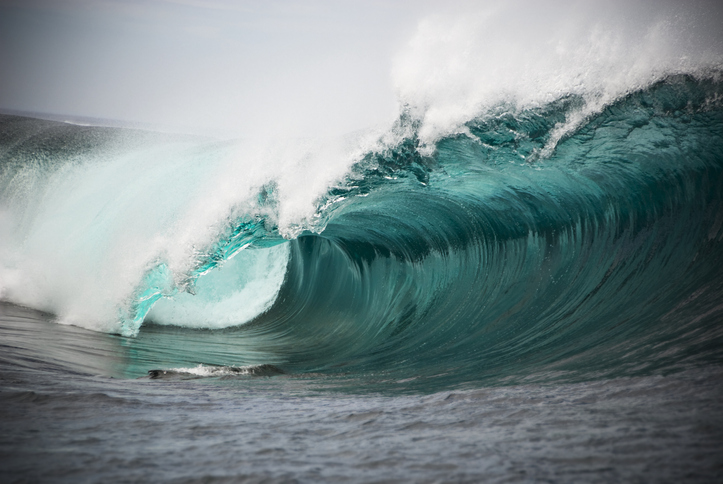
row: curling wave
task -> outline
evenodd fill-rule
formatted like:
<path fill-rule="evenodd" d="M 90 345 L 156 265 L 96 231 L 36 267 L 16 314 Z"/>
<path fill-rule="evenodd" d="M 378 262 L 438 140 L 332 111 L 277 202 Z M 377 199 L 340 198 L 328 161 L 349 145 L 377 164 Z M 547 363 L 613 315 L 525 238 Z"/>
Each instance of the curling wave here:
<path fill-rule="evenodd" d="M 622 375 L 722 361 L 723 329 L 723 84 L 715 72 L 700 76 L 676 75 L 622 97 L 560 136 L 560 127 L 580 112 L 585 100 L 573 93 L 532 109 L 501 103 L 466 122 L 460 134 L 447 134 L 430 145 L 419 137 L 422 120 L 413 112 L 405 112 L 381 141 L 345 145 L 322 156 L 306 147 L 286 147 L 286 180 L 257 167 L 225 186 L 213 170 L 227 177 L 240 152 L 238 144 L 155 136 L 105 128 L 80 127 L 4 116 L 1 180 L 4 229 L 2 298 L 53 312 L 69 322 L 125 335 L 143 334 L 141 323 L 225 329 L 232 347 L 219 352 L 187 346 L 194 362 L 233 366 L 273 364 L 285 371 L 382 372 L 402 377 L 463 381 L 511 378 L 532 367 L 545 374 Z M 268 156 L 268 148 L 241 146 L 242 154 Z M 318 169 L 342 152 L 346 158 L 331 171 Z"/>
<path fill-rule="evenodd" d="M 419 141 L 411 136 L 393 150 L 367 156 L 345 185 L 327 195 L 334 203 L 324 232 L 294 239 L 286 279 L 277 303 L 253 324 L 292 367 L 347 371 L 353 368 L 445 379 L 484 379 L 526 374 L 531 367 L 547 373 L 624 375 L 721 360 L 723 273 L 723 119 L 720 81 L 672 77 L 617 101 L 558 143 L 550 157 L 541 157 L 553 130 L 577 104 L 574 97 L 521 113 L 504 106 L 467 124 L 471 134 L 448 137 L 437 143 L 433 156 L 423 156 L 414 148 Z"/>

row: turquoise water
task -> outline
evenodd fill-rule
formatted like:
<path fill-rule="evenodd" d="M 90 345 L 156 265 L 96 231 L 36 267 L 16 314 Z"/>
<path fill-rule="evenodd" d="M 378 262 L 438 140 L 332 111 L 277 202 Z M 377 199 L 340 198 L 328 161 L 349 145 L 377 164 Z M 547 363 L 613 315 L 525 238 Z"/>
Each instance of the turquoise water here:
<path fill-rule="evenodd" d="M 439 139 L 433 152 L 420 149 L 413 117 L 403 115 L 392 130 L 404 136 L 359 156 L 346 174 L 316 200 L 312 215 L 292 233 L 279 227 L 284 201 L 279 183 L 272 180 L 248 188 L 250 199 L 237 199 L 214 214 L 219 221 L 205 221 L 206 245 L 182 250 L 183 264 L 174 252 L 196 216 L 198 203 L 219 204 L 199 191 L 199 177 L 221 167 L 235 144 L 177 138 L 106 128 L 83 128 L 6 116 L 2 186 L 11 232 L 21 241 L 5 250 L 6 268 L 20 270 L 31 255 L 55 265 L 58 251 L 69 260 L 61 269 L 51 265 L 46 272 L 65 272 L 69 289 L 27 284 L 25 292 L 46 291 L 46 309 L 63 319 L 63 311 L 78 311 L 86 321 L 74 324 L 135 337 L 125 344 L 147 355 L 171 353 L 173 358 L 158 358 L 157 367 L 275 365 L 294 373 L 383 374 L 417 388 L 541 379 L 634 376 L 721 362 L 720 298 L 723 285 L 723 117 L 720 82 L 678 75 L 625 96 L 568 133 L 546 154 L 551 135 L 583 102 L 573 95 L 537 109 L 519 111 L 503 105 L 467 123 L 469 134 Z M 125 270 L 123 292 L 97 284 L 116 284 L 112 270 Z M 150 368 L 132 364 L 119 374 L 140 377 Z M 158 191 L 167 177 L 177 178 L 168 190 Z M 53 204 L 68 204 L 62 220 Z M 138 260 L 134 252 L 150 249 L 150 257 Z M 105 259 L 119 259 L 123 267 L 106 265 Z M 128 230 L 141 242 L 122 240 Z"/>
<path fill-rule="evenodd" d="M 576 121 L 586 101 L 572 94 L 535 107 L 495 106 L 465 124 L 466 131 L 437 138 L 431 147 L 420 135 L 420 122 L 411 111 L 403 113 L 389 131 L 373 143 L 352 138 L 331 149 L 303 140 L 280 147 L 156 134 L 114 128 L 84 127 L 3 115 L 0 175 L 2 300 L 2 362 L 5 439 L 0 442 L 10 476 L 70 480 L 92 475 L 115 480 L 120 465 L 159 479 L 234 479 L 248 470 L 249 480 L 312 481 L 407 479 L 420 481 L 539 480 L 574 482 L 581 478 L 610 482 L 648 474 L 653 481 L 687 479 L 713 483 L 721 474 L 720 372 L 723 355 L 723 87 L 717 73 L 671 77 L 629 93 Z M 168 466 L 168 450 L 195 458 Z M 38 427 L 40 441 L 22 440 Z M 29 462 L 41 457 L 48 463 L 36 469 Z"/>

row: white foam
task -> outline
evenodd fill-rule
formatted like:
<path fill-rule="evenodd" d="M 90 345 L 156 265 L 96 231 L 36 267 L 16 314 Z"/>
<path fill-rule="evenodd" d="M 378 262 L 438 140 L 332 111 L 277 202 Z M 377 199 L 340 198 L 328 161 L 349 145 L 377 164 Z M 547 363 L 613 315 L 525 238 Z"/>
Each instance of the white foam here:
<path fill-rule="evenodd" d="M 59 170 L 49 171 L 29 163 L 16 179 L 29 181 L 4 194 L 0 233 L 4 235 L 0 248 L 0 298 L 57 314 L 59 322 L 101 331 L 135 334 L 139 327 L 121 323 L 121 314 L 133 315 L 133 305 L 143 287 L 146 274 L 162 263 L 167 268 L 168 280 L 159 282 L 161 293 L 170 299 L 162 300 L 152 316 L 158 323 L 213 328 L 242 324 L 270 308 L 283 281 L 289 250 L 284 244 L 268 249 L 247 249 L 197 281 L 196 295 L 182 294 L 189 276 L 203 261 L 204 255 L 223 233 L 242 217 L 266 216 L 267 230 L 277 225 L 281 234 L 291 238 L 305 229 L 322 230 L 315 218 L 317 200 L 340 178 L 378 136 L 361 136 L 330 140 L 261 140 L 224 143 L 163 141 L 121 147 L 67 161 Z M 260 205 L 258 195 L 264 185 L 274 188 L 269 205 Z"/>
<path fill-rule="evenodd" d="M 250 375 L 257 374 L 259 366 L 233 367 L 205 366 L 200 364 L 195 367 L 184 367 L 174 368 L 167 370 L 156 370 L 164 374 L 171 373 L 197 376 L 202 377 L 220 377 L 227 376 Z"/>
<path fill-rule="evenodd" d="M 582 96 L 587 104 L 566 126 L 560 126 L 553 136 L 553 144 L 592 113 L 629 92 L 644 87 L 666 75 L 685 72 L 695 73 L 711 67 L 720 68 L 723 64 L 723 51 L 720 30 L 703 28 L 707 15 L 705 7 L 720 18 L 720 8 L 713 8 L 710 4 L 692 3 L 685 8 L 661 2 L 518 2 L 486 3 L 482 8 L 476 6 L 460 12 L 432 15 L 420 21 L 416 34 L 397 57 L 393 72 L 396 87 L 401 103 L 423 120 L 419 138 L 428 149 L 443 136 L 464 132 L 464 123 L 496 106 L 509 105 L 517 109 L 533 108 L 571 94 Z"/>

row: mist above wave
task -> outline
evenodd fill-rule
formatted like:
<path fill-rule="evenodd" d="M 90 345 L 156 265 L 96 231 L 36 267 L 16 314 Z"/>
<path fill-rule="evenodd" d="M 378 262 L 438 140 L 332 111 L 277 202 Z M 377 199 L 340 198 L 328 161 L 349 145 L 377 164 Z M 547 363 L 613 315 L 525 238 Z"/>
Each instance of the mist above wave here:
<path fill-rule="evenodd" d="M 419 134 L 422 146 L 430 147 L 442 137 L 459 132 L 467 132 L 464 123 L 501 105 L 520 111 L 538 107 L 570 95 L 579 96 L 584 102 L 575 113 L 570 113 L 552 137 L 551 147 L 566 133 L 576 128 L 587 117 L 628 93 L 642 89 L 667 76 L 683 73 L 706 74 L 723 66 L 723 36 L 714 19 L 720 19 L 721 9 L 708 2 L 675 3 L 669 2 L 491 2 L 455 12 L 430 15 L 419 22 L 417 32 L 395 59 L 393 76 L 400 103 L 421 121 Z"/>

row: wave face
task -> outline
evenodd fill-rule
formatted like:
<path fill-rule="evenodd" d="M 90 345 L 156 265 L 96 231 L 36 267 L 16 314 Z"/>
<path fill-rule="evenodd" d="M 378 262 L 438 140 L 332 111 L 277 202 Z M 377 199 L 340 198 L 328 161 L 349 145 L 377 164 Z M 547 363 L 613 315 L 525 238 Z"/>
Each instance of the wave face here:
<path fill-rule="evenodd" d="M 270 363 L 288 372 L 362 373 L 442 382 L 507 381 L 531 376 L 583 378 L 643 374 L 723 361 L 723 81 L 715 70 L 704 75 L 673 75 L 628 93 L 579 119 L 587 100 L 574 93 L 529 108 L 503 102 L 484 110 L 454 132 L 426 138 L 423 119 L 411 109 L 385 134 L 373 133 L 323 146 L 300 141 L 281 146 L 183 138 L 107 128 L 82 127 L 4 116 L 0 176 L 2 248 L 1 298 L 58 314 L 58 321 L 129 336 L 150 331 L 162 347 L 163 325 L 222 329 L 223 351 L 191 344 L 197 333 L 185 333 L 188 361 L 233 366 Z"/>

